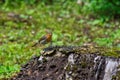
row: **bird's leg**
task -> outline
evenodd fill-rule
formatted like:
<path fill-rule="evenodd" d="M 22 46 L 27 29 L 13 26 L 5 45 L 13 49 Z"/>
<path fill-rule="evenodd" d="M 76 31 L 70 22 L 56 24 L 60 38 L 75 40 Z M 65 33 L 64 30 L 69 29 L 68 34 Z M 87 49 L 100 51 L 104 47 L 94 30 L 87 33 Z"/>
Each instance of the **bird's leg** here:
<path fill-rule="evenodd" d="M 50 41 L 50 46 L 49 44 L 50 48 L 52 45 L 52 41 Z"/>

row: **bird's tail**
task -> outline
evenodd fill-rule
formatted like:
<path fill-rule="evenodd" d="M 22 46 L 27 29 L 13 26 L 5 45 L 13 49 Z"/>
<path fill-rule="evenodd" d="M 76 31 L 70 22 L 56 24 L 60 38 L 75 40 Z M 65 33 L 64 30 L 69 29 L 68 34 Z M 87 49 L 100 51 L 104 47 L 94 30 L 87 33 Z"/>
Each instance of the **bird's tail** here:
<path fill-rule="evenodd" d="M 34 47 L 41 47 L 45 46 L 45 45 L 38 42 L 37 42 L 33 45 L 31 46 Z"/>
<path fill-rule="evenodd" d="M 38 43 L 35 43 L 35 44 L 31 46 L 34 47 L 38 45 Z"/>

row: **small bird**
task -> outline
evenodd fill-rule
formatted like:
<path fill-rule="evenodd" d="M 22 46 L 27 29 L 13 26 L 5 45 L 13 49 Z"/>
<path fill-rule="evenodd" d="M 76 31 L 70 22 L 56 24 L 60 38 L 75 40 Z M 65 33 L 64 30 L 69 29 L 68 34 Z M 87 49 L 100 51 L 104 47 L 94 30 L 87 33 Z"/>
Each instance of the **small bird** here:
<path fill-rule="evenodd" d="M 48 43 L 50 43 L 50 47 L 52 44 L 52 32 L 51 32 L 47 30 L 47 32 L 46 30 L 47 34 L 40 38 L 38 42 L 33 45 L 32 47 L 34 47 L 38 45 L 44 45 Z"/>

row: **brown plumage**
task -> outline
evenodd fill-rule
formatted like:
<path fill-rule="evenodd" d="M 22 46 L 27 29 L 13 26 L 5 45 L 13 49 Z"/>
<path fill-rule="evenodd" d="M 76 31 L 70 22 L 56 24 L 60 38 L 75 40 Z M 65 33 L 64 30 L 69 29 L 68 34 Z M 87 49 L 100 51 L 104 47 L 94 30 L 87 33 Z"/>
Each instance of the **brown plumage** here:
<path fill-rule="evenodd" d="M 38 45 L 39 44 L 40 45 L 44 45 L 50 42 L 52 45 L 52 33 L 51 32 L 47 32 L 47 34 L 39 39 L 40 40 L 31 47 L 33 47 Z"/>

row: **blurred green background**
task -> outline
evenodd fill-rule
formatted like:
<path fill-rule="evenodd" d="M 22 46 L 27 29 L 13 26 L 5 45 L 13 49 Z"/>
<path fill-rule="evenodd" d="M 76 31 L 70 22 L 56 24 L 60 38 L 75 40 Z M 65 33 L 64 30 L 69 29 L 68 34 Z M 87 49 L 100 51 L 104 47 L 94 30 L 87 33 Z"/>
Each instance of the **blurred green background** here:
<path fill-rule="evenodd" d="M 0 0 L 0 79 L 7 78 L 15 74 L 20 71 L 20 66 L 24 64 L 34 55 L 39 55 L 40 49 L 39 47 L 35 49 L 31 47 L 41 36 L 45 34 L 45 30 L 48 29 L 52 31 L 53 35 L 53 45 L 57 45 L 78 46 L 82 45 L 85 43 L 90 43 L 95 44 L 99 46 L 110 47 L 115 47 L 119 48 L 120 46 L 120 24 L 119 20 L 120 16 L 120 1 L 118 0 L 110 0 L 112 1 L 106 0 Z"/>

